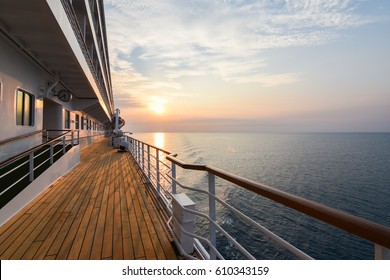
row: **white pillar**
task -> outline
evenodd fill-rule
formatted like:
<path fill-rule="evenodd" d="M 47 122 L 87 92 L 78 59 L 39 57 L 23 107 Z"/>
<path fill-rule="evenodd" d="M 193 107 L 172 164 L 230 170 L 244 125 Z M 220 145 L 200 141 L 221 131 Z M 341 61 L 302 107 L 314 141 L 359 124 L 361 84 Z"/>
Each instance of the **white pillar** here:
<path fill-rule="evenodd" d="M 377 244 L 375 244 L 375 259 L 378 260 L 390 260 L 390 249 L 387 248 Z"/>
<path fill-rule="evenodd" d="M 116 115 L 115 120 L 115 129 L 116 131 L 119 130 L 119 115 L 120 111 L 117 107 L 117 109 L 115 109 L 115 117 Z"/>
<path fill-rule="evenodd" d="M 185 252 L 185 253 L 189 254 L 193 253 L 193 249 L 194 238 L 182 232 L 180 226 L 186 231 L 193 234 L 194 227 L 194 223 L 195 219 L 193 214 L 185 212 L 183 208 L 188 209 L 195 210 L 195 203 L 186 195 L 182 193 L 178 194 L 172 194 L 173 200 L 172 199 L 173 214 L 175 218 L 173 221 L 173 230 L 178 242 L 179 242 Z"/>

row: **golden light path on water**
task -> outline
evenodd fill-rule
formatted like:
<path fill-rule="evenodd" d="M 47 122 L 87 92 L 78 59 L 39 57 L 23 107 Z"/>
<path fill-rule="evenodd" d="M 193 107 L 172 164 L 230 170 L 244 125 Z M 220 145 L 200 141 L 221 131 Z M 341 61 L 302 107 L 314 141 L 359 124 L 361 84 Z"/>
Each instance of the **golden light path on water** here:
<path fill-rule="evenodd" d="M 155 145 L 160 148 L 164 148 L 165 146 L 165 137 L 164 133 L 154 133 L 154 145 Z"/>

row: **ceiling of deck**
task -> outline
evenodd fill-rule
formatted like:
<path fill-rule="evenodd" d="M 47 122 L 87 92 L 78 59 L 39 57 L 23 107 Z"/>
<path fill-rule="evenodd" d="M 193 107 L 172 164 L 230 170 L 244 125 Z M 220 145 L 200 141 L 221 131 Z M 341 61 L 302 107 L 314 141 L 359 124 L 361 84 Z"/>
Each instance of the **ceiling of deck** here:
<path fill-rule="evenodd" d="M 86 76 L 60 27 L 52 13 L 46 1 L 30 1 L 0 0 L 0 28 L 21 50 L 27 54 L 42 66 L 47 71 L 53 75 L 57 72 L 61 82 L 71 91 L 74 96 L 73 100 L 82 99 L 96 99 L 96 103 L 89 108 L 84 108 L 85 112 L 102 121 L 106 121 L 109 117 L 100 105 L 96 94 Z"/>

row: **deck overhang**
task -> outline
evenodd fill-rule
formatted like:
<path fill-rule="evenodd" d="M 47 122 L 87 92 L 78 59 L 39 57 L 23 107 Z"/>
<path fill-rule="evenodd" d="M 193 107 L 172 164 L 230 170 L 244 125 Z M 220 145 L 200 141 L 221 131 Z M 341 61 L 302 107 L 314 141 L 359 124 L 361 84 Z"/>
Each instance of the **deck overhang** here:
<path fill-rule="evenodd" d="M 7 0 L 0 0 L 1 5 L 0 14 L 0 31 L 14 43 L 17 47 L 34 61 L 53 78 L 58 75 L 61 84 L 73 93 L 73 102 L 77 104 L 77 100 L 89 100 L 89 106 L 81 109 L 88 114 L 102 122 L 106 122 L 110 120 L 113 113 L 112 95 L 111 88 L 105 83 L 99 83 L 96 78 L 90 59 L 83 49 L 83 43 L 68 18 L 69 11 L 67 12 L 60 1 L 46 1 L 42 0 L 36 1 L 23 1 L 23 7 L 21 7 L 21 1 Z"/>

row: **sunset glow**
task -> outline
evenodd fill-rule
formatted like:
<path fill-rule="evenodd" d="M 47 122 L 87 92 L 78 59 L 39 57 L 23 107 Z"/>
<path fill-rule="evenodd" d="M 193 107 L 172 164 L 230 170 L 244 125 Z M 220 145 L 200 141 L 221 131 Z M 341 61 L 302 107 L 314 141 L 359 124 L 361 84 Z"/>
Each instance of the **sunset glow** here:
<path fill-rule="evenodd" d="M 108 0 L 105 3 L 108 40 L 115 103 L 120 109 L 126 121 L 126 129 L 132 131 L 299 131 L 307 132 L 352 131 L 390 131 L 390 81 L 387 76 L 390 71 L 390 1 L 329 0 L 263 1 L 170 1 L 130 1 Z"/>
<path fill-rule="evenodd" d="M 160 114 L 164 113 L 165 109 L 163 105 L 159 103 L 151 103 L 153 104 L 149 104 L 149 108 L 154 112 L 158 114 Z"/>

